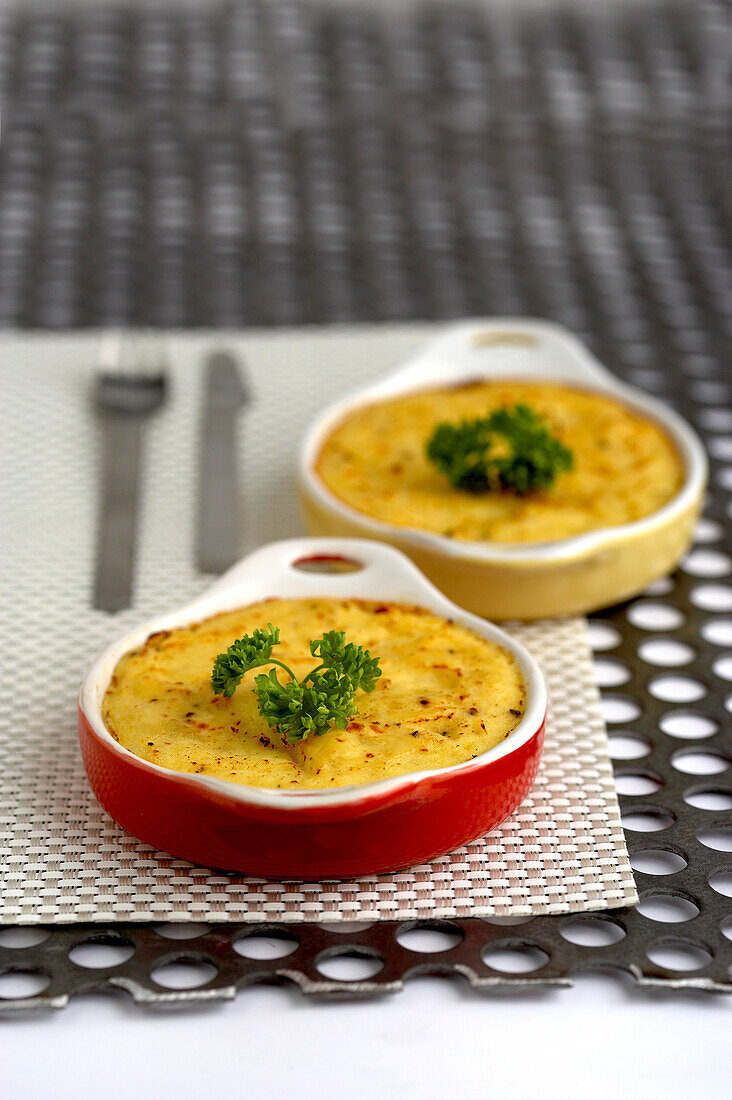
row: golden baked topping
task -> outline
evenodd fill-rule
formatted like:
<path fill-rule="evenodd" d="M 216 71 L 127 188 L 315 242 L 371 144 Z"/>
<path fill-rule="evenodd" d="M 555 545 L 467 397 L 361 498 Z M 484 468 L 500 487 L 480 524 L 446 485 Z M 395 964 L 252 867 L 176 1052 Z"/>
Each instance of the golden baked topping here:
<path fill-rule="evenodd" d="M 625 524 L 657 511 L 677 493 L 684 479 L 681 460 L 672 442 L 659 425 L 635 412 L 611 396 L 555 384 L 536 382 L 492 381 L 418 392 L 363 407 L 346 417 L 329 435 L 316 462 L 316 472 L 332 493 L 354 509 L 391 524 L 425 530 L 463 541 L 518 543 L 554 541 L 599 528 Z M 425 442 L 442 422 L 474 421 L 518 405 L 528 405 L 563 448 L 572 452 L 572 469 L 561 471 L 551 485 L 525 495 L 490 487 L 487 492 L 471 493 L 454 488 L 425 455 Z"/>
<path fill-rule="evenodd" d="M 154 635 L 119 662 L 103 700 L 103 719 L 112 736 L 136 755 L 176 771 L 195 772 L 244 784 L 273 788 L 323 788 L 365 783 L 410 772 L 450 766 L 471 759 L 500 742 L 518 723 L 524 710 L 525 694 L 521 673 L 512 654 L 463 627 L 420 608 L 393 603 L 317 598 L 301 600 L 269 600 L 215 616 L 199 624 Z M 265 629 L 275 621 L 281 630 L 278 654 L 301 681 L 312 667 L 309 640 L 330 630 L 342 631 L 359 646 L 378 655 L 382 673 L 371 693 L 358 692 L 357 713 L 345 725 L 291 745 L 261 717 L 252 685 L 256 671 L 243 673 L 241 684 L 231 697 L 213 693 L 210 680 L 214 659 L 242 635 Z"/>

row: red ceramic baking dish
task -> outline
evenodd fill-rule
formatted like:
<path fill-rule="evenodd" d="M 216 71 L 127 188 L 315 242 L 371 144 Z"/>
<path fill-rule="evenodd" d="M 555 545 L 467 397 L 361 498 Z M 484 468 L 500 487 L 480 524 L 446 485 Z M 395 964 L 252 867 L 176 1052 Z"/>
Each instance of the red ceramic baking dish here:
<path fill-rule="evenodd" d="M 542 747 L 546 710 L 546 693 L 542 675 L 528 652 L 505 632 L 453 604 L 436 589 L 404 554 L 386 545 L 365 540 L 312 538 L 289 540 L 265 546 L 240 562 L 190 605 L 140 627 L 108 648 L 94 664 L 81 688 L 79 700 L 79 736 L 86 771 L 94 793 L 110 816 L 141 840 L 167 852 L 205 866 L 272 878 L 320 879 L 360 876 L 403 868 L 435 858 L 494 829 L 521 804 L 534 781 Z M 174 772 L 134 756 L 110 735 L 102 719 L 101 704 L 115 666 L 125 653 L 141 645 L 153 632 L 185 626 L 216 614 L 271 597 L 302 598 L 317 596 L 372 599 L 419 605 L 463 625 L 510 650 L 519 664 L 526 686 L 526 706 L 522 720 L 503 742 L 476 758 L 447 768 L 416 772 L 365 785 L 323 790 L 275 790 L 245 786 L 197 774 Z M 353 563 L 352 572 L 312 572 L 313 562 Z"/>

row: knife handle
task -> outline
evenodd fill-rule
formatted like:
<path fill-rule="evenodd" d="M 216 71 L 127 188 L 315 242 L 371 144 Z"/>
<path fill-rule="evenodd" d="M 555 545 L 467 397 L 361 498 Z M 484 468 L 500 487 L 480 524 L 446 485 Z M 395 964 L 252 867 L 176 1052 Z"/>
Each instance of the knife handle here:
<path fill-rule="evenodd" d="M 104 416 L 103 427 L 104 447 L 103 468 L 97 542 L 94 606 L 100 610 L 117 611 L 131 606 L 133 566 L 138 510 L 141 430 L 139 417 L 111 413 Z"/>
<path fill-rule="evenodd" d="M 225 373 L 236 371 L 236 366 L 230 356 L 219 354 L 211 357 L 206 380 L 206 395 L 202 428 L 198 512 L 198 525 L 196 533 L 196 563 L 200 571 L 218 574 L 224 572 L 239 556 L 240 522 L 237 459 L 237 402 L 222 400 L 222 395 L 232 390 L 231 375 Z"/>

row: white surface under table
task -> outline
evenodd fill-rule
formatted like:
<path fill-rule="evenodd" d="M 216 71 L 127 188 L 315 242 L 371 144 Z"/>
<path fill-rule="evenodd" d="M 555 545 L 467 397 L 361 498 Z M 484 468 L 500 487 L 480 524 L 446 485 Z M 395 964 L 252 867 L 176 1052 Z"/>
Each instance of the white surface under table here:
<path fill-rule="evenodd" d="M 454 978 L 411 979 L 401 993 L 366 1002 L 313 1003 L 294 990 L 260 985 L 241 992 L 235 1001 L 183 1012 L 147 1012 L 110 996 L 83 995 L 51 1017 L 10 1020 L 0 1024 L 3 1096 L 13 1100 L 112 1100 L 223 1097 L 373 1100 L 392 1096 L 407 1100 L 494 1098 L 612 1098 L 674 1100 L 692 1095 L 714 1100 L 729 1094 L 732 1071 L 732 996 L 701 994 L 640 993 L 628 981 L 602 975 L 581 975 L 574 988 L 535 993 L 475 995 Z"/>

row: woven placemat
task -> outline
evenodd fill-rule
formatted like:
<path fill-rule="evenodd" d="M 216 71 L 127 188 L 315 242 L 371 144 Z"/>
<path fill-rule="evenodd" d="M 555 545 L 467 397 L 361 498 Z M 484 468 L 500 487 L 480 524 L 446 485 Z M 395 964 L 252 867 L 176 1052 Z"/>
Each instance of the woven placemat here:
<path fill-rule="evenodd" d="M 0 362 L 5 400 L 0 411 L 0 443 L 6 476 L 0 484 L 0 522 L 6 534 L 0 614 L 0 646 L 5 657 L 0 707 L 0 922 L 15 923 L 167 919 L 237 921 L 533 915 L 620 907 L 638 900 L 623 836 L 584 622 L 569 619 L 512 627 L 542 664 L 550 690 L 550 715 L 543 761 L 534 790 L 518 812 L 499 830 L 445 858 L 402 873 L 349 882 L 275 883 L 216 873 L 157 852 L 119 829 L 97 804 L 86 783 L 75 735 L 75 695 L 86 665 L 101 647 L 142 619 L 184 602 L 207 585 L 192 563 L 201 361 L 205 347 L 226 346 L 239 353 L 253 398 L 242 419 L 241 458 L 245 500 L 243 550 L 300 532 L 292 476 L 297 440 L 322 403 L 398 363 L 434 330 L 430 325 L 167 337 L 171 363 L 171 399 L 149 428 L 144 467 L 143 514 L 134 607 L 114 617 L 90 608 L 99 442 L 89 393 L 97 346 L 95 335 L 4 337 Z"/>

